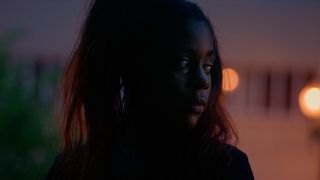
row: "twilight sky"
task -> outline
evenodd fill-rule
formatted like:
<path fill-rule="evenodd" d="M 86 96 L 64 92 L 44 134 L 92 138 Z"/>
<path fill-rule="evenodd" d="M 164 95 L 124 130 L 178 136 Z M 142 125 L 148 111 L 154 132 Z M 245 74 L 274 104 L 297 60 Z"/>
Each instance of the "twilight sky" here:
<path fill-rule="evenodd" d="M 248 63 L 259 66 L 272 65 L 284 66 L 291 64 L 294 66 L 313 66 L 320 62 L 320 0 L 192 0 L 201 6 L 213 22 L 218 38 L 222 52 L 223 57 L 227 63 L 239 65 Z M 0 38 L 7 30 L 21 28 L 24 32 L 24 36 L 18 41 L 14 47 L 15 56 L 31 58 L 35 56 L 46 57 L 60 57 L 65 60 L 73 46 L 80 28 L 83 17 L 86 11 L 85 6 L 87 0 L 57 0 L 53 1 L 47 0 L 0 0 Z"/>

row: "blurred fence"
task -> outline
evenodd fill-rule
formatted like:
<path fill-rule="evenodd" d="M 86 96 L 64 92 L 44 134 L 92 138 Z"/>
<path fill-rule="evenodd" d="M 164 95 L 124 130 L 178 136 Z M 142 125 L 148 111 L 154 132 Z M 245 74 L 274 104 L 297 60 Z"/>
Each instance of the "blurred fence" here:
<path fill-rule="evenodd" d="M 271 68 L 247 68 L 237 69 L 240 77 L 240 82 L 239 86 L 235 91 L 228 94 L 228 104 L 231 109 L 236 112 L 241 113 L 247 116 L 251 114 L 256 114 L 274 116 L 281 114 L 282 116 L 301 115 L 298 103 L 298 96 L 303 87 L 310 83 L 315 78 L 318 69 L 314 68 L 315 69 L 305 68 L 295 69 L 290 67 L 282 68 L 283 69 L 275 67 Z"/>

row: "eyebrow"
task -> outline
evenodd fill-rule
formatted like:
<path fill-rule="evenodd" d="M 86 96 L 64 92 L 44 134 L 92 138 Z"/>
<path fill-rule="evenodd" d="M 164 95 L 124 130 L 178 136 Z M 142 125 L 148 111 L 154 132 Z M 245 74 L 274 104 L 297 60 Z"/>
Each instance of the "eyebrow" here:
<path fill-rule="evenodd" d="M 212 56 L 216 55 L 216 50 L 214 49 L 210 49 L 212 50 L 208 51 L 207 56 L 208 58 L 208 56 Z"/>
<path fill-rule="evenodd" d="M 194 55 L 198 54 L 197 53 L 197 51 L 191 48 L 187 47 L 182 47 L 178 48 L 178 50 L 183 51 L 189 52 L 190 53 Z M 216 51 L 214 47 L 213 49 L 210 49 L 207 53 L 206 55 L 207 57 L 216 55 Z"/>

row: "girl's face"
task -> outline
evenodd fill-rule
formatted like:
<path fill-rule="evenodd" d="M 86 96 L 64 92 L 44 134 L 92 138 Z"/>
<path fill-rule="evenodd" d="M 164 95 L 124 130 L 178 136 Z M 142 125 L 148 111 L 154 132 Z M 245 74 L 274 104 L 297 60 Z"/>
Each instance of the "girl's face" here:
<path fill-rule="evenodd" d="M 187 23 L 186 27 L 179 32 L 174 40 L 169 40 L 174 42 L 169 46 L 175 49 L 173 54 L 171 54 L 172 60 L 170 59 L 171 66 L 166 72 L 162 81 L 159 85 L 165 98 L 159 101 L 165 100 L 165 109 L 167 109 L 170 114 L 168 115 L 174 117 L 178 124 L 188 128 L 192 128 L 196 126 L 199 119 L 206 109 L 209 101 L 211 89 L 211 71 L 212 71 L 215 58 L 215 51 L 212 40 L 213 39 L 206 23 L 202 21 L 194 21 Z"/>

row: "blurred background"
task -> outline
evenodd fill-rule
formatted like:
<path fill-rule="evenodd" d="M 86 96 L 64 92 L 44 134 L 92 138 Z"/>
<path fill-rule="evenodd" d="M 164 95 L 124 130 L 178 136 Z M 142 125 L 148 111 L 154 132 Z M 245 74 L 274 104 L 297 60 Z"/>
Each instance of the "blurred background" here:
<path fill-rule="evenodd" d="M 240 140 L 238 146 L 247 153 L 255 176 L 257 180 L 320 180 L 320 174 L 320 125 L 320 0 L 192 0 L 202 7 L 214 24 L 226 70 L 225 90 L 227 94 L 227 105 L 239 131 Z M 59 81 L 64 67 L 75 42 L 86 12 L 87 0 L 27 0 L 0 0 L 0 179 L 43 179 L 58 150 L 58 132 L 53 105 L 57 100 L 60 92 Z"/>

